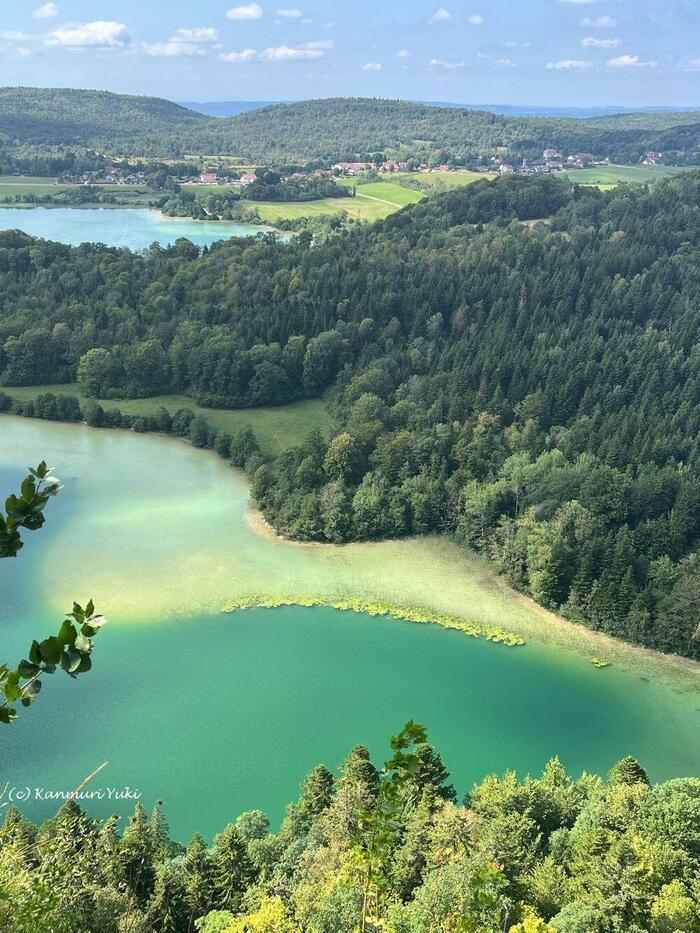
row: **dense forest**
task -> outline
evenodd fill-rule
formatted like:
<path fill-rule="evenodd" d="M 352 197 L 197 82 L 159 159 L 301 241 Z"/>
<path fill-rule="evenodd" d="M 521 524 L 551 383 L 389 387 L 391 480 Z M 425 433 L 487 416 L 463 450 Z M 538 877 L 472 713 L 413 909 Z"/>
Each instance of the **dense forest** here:
<path fill-rule="evenodd" d="M 122 141 L 174 135 L 210 122 L 205 116 L 161 98 L 117 94 L 104 91 L 54 88 L 0 87 L 0 138 L 9 141 L 54 147 L 60 145 L 74 145 L 100 148 Z M 129 155 L 138 153 L 124 152 Z"/>
<path fill-rule="evenodd" d="M 310 771 L 277 833 L 261 810 L 243 813 L 209 844 L 197 833 L 186 848 L 171 840 L 164 812 L 158 804 L 149 815 L 140 803 L 121 832 L 116 817 L 101 822 L 90 820 L 74 799 L 37 829 L 10 806 L 0 830 L 0 926 L 15 933 L 284 933 L 437 933 L 698 933 L 700 929 L 700 779 L 682 778 L 651 786 L 643 768 L 631 757 L 612 768 L 607 780 L 585 773 L 573 781 L 555 757 L 540 776 L 519 781 L 514 773 L 488 777 L 459 804 L 446 767 L 420 726 L 410 723 L 392 742 L 392 756 L 380 771 L 363 746 L 354 747 L 336 775 L 322 765 Z"/>
<path fill-rule="evenodd" d="M 489 555 L 512 585 L 576 620 L 650 647 L 700 658 L 699 456 L 700 412 L 699 302 L 700 173 L 689 173 L 646 188 L 578 189 L 554 179 L 503 178 L 432 197 L 372 227 L 361 226 L 316 240 L 304 233 L 285 246 L 272 237 L 223 243 L 202 251 L 187 241 L 139 254 L 92 244 L 77 249 L 11 232 L 0 234 L 0 382 L 14 386 L 77 381 L 84 396 L 98 398 L 143 397 L 180 391 L 213 408 L 264 405 L 325 393 L 339 427 L 330 440 L 317 434 L 268 465 L 254 462 L 253 494 L 271 523 L 288 537 L 331 542 L 443 532 Z M 197 427 L 203 443 L 226 453 L 227 442 Z"/>
<path fill-rule="evenodd" d="M 2 88 L 0 92 L 0 144 L 6 148 L 20 145 L 71 146 L 94 148 L 112 155 L 176 158 L 191 154 L 233 156 L 245 162 L 277 167 L 314 164 L 325 165 L 337 160 L 391 156 L 471 166 L 498 153 L 514 160 L 539 156 L 545 147 L 556 146 L 568 152 L 583 151 L 624 163 L 638 162 L 648 150 L 663 151 L 668 162 L 696 164 L 700 161 L 700 113 L 635 114 L 587 120 L 507 116 L 455 107 L 439 107 L 407 101 L 358 98 L 342 98 L 273 105 L 218 120 L 162 99 L 114 94 L 108 92 L 64 89 Z"/>

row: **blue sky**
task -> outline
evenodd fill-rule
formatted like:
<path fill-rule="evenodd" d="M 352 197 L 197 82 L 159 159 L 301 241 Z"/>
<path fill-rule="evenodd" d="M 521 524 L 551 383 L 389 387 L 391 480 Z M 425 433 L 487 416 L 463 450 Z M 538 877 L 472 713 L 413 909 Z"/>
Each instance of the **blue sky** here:
<path fill-rule="evenodd" d="M 4 85 L 74 86 L 159 95 L 175 99 L 214 100 L 295 99 L 341 95 L 367 95 L 474 103 L 552 105 L 700 105 L 700 0 L 454 0 L 343 0 L 281 0 L 277 2 L 150 0 L 33 0 L 0 1 L 0 83 Z"/>

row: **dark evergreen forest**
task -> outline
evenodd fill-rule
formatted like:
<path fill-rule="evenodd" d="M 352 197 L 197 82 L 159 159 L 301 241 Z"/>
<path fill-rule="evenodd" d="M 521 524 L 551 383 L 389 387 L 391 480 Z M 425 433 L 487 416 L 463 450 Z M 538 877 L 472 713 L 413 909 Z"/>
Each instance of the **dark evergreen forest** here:
<path fill-rule="evenodd" d="M 6 386 L 78 381 L 84 396 L 99 398 L 144 397 L 179 391 L 213 407 L 245 407 L 325 394 L 339 426 L 330 441 L 317 434 L 271 463 L 250 462 L 254 496 L 276 529 L 295 538 L 333 542 L 443 532 L 489 555 L 512 585 L 576 620 L 647 646 L 700 658 L 700 507 L 700 353 L 700 173 L 688 173 L 646 188 L 580 189 L 554 179 L 503 178 L 429 198 L 372 227 L 356 227 L 315 241 L 304 233 L 285 246 L 273 238 L 222 243 L 201 251 L 186 240 L 141 255 L 96 244 L 73 248 L 12 232 L 0 234 L 0 379 Z M 231 440 L 197 426 L 199 439 L 229 457 Z"/>

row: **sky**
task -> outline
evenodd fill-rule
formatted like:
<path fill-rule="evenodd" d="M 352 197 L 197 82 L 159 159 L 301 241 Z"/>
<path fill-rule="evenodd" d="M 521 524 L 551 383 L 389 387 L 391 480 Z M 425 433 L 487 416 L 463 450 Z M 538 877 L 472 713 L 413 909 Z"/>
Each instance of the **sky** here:
<path fill-rule="evenodd" d="M 161 96 L 177 100 L 283 100 L 356 95 L 467 103 L 549 106 L 700 106 L 700 0 L 389 0 L 286 0 L 253 2 L 229 0 L 59 0 L 43 3 L 39 0 L 0 0 L 0 85 L 83 87 Z"/>

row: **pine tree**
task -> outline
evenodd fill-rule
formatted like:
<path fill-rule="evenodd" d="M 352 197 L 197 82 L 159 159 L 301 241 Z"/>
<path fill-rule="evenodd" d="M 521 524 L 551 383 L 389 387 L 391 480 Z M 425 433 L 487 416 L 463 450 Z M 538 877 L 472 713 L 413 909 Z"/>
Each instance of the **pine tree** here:
<path fill-rule="evenodd" d="M 218 908 L 238 912 L 243 892 L 253 880 L 255 872 L 249 857 L 245 840 L 235 825 L 229 824 L 223 832 L 215 837 L 212 855 L 214 863 L 213 876 L 215 892 L 215 902 Z"/>
<path fill-rule="evenodd" d="M 189 916 L 189 929 L 193 930 L 195 921 L 205 915 L 215 904 L 214 898 L 216 887 L 215 866 L 214 861 L 201 835 L 196 833 L 187 849 L 183 865 L 185 876 L 185 899 Z"/>
<path fill-rule="evenodd" d="M 142 805 L 137 803 L 134 813 L 124 830 L 120 843 L 118 857 L 122 867 L 123 876 L 129 889 L 139 904 L 145 904 L 153 892 L 155 877 L 153 842 L 147 814 Z"/>

